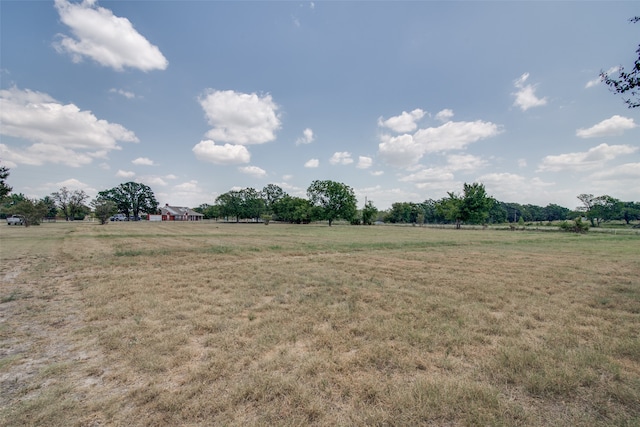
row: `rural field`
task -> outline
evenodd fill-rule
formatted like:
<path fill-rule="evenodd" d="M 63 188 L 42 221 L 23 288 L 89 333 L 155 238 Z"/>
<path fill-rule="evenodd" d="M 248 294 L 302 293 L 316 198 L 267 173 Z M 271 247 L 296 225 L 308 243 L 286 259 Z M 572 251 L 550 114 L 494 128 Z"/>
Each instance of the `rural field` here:
<path fill-rule="evenodd" d="M 0 426 L 40 425 L 45 426 L 373 425 L 640 426 L 640 235 L 580 234 L 553 232 L 437 229 L 418 227 L 197 223 L 48 223 L 34 228 L 0 226 Z"/>

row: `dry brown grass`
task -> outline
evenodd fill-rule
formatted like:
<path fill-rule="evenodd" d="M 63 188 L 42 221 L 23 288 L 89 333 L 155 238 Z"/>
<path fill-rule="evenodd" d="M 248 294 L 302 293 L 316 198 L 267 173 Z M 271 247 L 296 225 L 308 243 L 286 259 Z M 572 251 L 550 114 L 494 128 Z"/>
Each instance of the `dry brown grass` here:
<path fill-rule="evenodd" d="M 302 226 L 233 224 L 137 223 L 100 225 L 82 223 L 0 228 L 2 265 L 0 269 L 0 424 L 5 425 L 481 425 L 639 425 L 640 417 L 640 244 L 639 237 L 493 231 L 462 231 L 407 227 Z"/>

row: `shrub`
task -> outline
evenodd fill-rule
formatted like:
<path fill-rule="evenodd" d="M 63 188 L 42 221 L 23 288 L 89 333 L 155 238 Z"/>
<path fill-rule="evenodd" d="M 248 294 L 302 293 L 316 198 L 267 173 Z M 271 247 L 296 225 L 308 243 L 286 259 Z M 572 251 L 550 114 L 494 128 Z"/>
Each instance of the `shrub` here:
<path fill-rule="evenodd" d="M 563 221 L 560 225 L 560 229 L 564 231 L 570 232 L 581 233 L 586 233 L 589 229 L 589 223 L 584 223 L 580 217 L 579 217 L 572 221 Z"/>

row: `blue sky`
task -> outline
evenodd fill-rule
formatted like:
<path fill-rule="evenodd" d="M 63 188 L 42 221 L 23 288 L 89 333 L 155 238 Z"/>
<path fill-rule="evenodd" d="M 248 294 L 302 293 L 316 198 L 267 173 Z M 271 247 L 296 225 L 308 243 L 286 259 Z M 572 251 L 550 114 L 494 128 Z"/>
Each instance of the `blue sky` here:
<path fill-rule="evenodd" d="M 435 2 L 351 2 L 97 1 L 1 1 L 0 100 L 0 163 L 10 168 L 9 186 L 30 197 L 43 197 L 64 186 L 83 190 L 91 196 L 130 180 L 150 185 L 160 203 L 196 207 L 232 189 L 277 184 L 290 194 L 303 197 L 313 179 L 332 179 L 352 186 L 362 206 L 365 197 L 383 210 L 393 203 L 445 197 L 448 191 L 461 192 L 463 183 L 483 182 L 489 194 L 502 201 L 546 205 L 553 202 L 570 208 L 578 206 L 577 194 L 609 195 L 624 200 L 640 200 L 640 109 L 630 109 L 597 80 L 600 71 L 633 64 L 640 39 L 640 25 L 627 22 L 640 13 L 637 1 L 617 2 Z"/>

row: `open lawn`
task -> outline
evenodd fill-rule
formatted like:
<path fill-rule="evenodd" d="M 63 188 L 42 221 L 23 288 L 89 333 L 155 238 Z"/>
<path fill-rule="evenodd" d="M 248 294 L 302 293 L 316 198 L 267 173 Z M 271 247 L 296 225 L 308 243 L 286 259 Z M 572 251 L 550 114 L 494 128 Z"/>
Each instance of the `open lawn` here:
<path fill-rule="evenodd" d="M 549 232 L 477 230 L 447 230 L 413 227 L 376 226 L 370 227 L 308 225 L 134 222 L 130 223 L 53 223 L 31 228 L 0 226 L 0 425 L 86 426 L 133 425 L 411 425 L 640 426 L 640 236 L 589 233 L 585 235 Z"/>

